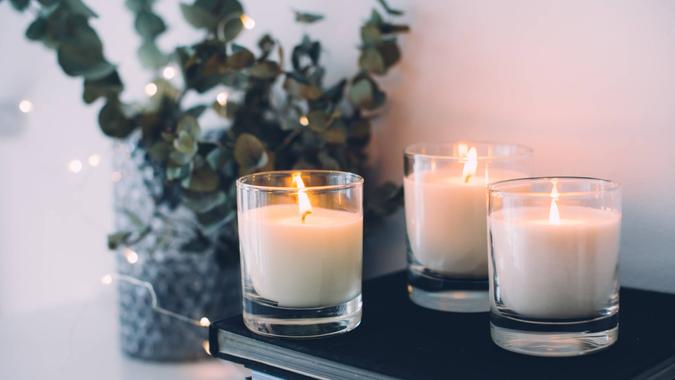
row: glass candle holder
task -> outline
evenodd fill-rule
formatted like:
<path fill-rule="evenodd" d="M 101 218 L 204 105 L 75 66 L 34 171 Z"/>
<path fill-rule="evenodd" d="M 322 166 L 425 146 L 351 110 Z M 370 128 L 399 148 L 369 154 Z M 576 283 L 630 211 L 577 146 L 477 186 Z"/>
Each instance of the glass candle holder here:
<path fill-rule="evenodd" d="M 618 339 L 619 286 L 617 277 L 621 219 L 621 189 L 617 183 L 601 179 L 570 177 L 548 177 L 504 181 L 490 185 L 488 219 L 490 254 L 491 336 L 496 344 L 508 350 L 538 356 L 576 356 L 606 348 Z"/>
<path fill-rule="evenodd" d="M 531 149 L 517 145 L 470 142 L 451 142 L 447 143 L 422 143 L 409 146 L 405 149 L 404 163 L 405 171 L 404 185 L 405 197 L 405 211 L 408 246 L 408 293 L 413 302 L 425 307 L 444 311 L 465 312 L 487 312 L 489 308 L 488 293 L 488 259 L 486 218 L 487 214 L 487 186 L 490 182 L 519 177 L 527 177 L 528 165 Z"/>
<path fill-rule="evenodd" d="M 246 326 L 255 333 L 272 336 L 302 338 L 326 336 L 350 331 L 359 325 L 361 318 L 362 247 L 363 243 L 362 178 L 355 174 L 336 171 L 307 170 L 266 172 L 248 175 L 237 180 L 238 221 L 243 289 L 243 318 Z"/>

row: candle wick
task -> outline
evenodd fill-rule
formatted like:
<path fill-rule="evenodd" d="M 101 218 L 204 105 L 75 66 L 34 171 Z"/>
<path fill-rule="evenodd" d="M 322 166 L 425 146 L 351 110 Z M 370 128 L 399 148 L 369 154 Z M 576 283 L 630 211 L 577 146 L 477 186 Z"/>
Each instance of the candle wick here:
<path fill-rule="evenodd" d="M 472 175 L 466 175 L 464 178 L 464 183 L 469 183 L 470 179 L 471 179 Z"/>
<path fill-rule="evenodd" d="M 302 223 L 305 223 L 305 220 L 308 215 L 312 213 L 313 212 L 309 210 L 307 211 L 306 211 L 302 214 L 301 219 Z"/>

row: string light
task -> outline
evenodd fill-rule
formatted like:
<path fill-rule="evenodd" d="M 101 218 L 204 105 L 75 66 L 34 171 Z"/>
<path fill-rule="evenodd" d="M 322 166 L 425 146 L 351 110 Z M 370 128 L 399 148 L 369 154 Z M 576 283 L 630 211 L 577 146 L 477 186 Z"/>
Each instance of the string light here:
<path fill-rule="evenodd" d="M 67 166 L 69 171 L 75 174 L 80 173 L 83 167 L 83 166 L 82 162 L 79 160 L 71 160 L 68 164 Z"/>
<path fill-rule="evenodd" d="M 110 285 L 114 280 L 146 289 L 151 299 L 151 308 L 156 312 L 193 325 L 206 328 L 210 325 L 210 321 L 206 317 L 196 320 L 184 315 L 163 308 L 159 305 L 157 296 L 153 286 L 150 282 L 144 281 L 131 276 L 117 273 L 118 274 L 106 274 L 101 278 L 101 282 L 105 285 Z M 208 349 L 202 343 L 202 345 L 206 351 Z"/>
<path fill-rule="evenodd" d="M 98 154 L 93 154 L 88 157 L 88 162 L 91 167 L 98 167 L 101 162 L 101 156 Z"/>
<path fill-rule="evenodd" d="M 133 264 L 137 263 L 139 259 L 138 254 L 130 248 L 126 248 L 123 250 L 123 254 L 128 263 Z"/>
<path fill-rule="evenodd" d="M 113 183 L 119 182 L 122 178 L 122 173 L 119 171 L 113 171 L 111 174 L 111 179 Z"/>
<path fill-rule="evenodd" d="M 23 113 L 28 113 L 32 111 L 33 110 L 33 106 L 32 102 L 26 99 L 24 99 L 20 101 L 18 105 L 19 110 Z"/>
<path fill-rule="evenodd" d="M 217 103 L 221 106 L 225 106 L 227 104 L 228 98 L 228 93 L 226 92 L 221 92 L 217 94 L 216 99 Z"/>
<path fill-rule="evenodd" d="M 239 17 L 245 29 L 250 30 L 254 28 L 256 24 L 254 19 L 250 17 L 247 15 L 243 15 Z"/>
<path fill-rule="evenodd" d="M 309 125 L 309 121 L 308 117 L 303 115 L 299 119 L 299 123 L 303 126 L 307 126 Z"/>
<path fill-rule="evenodd" d="M 174 78 L 176 74 L 176 70 L 172 67 L 171 66 L 167 66 L 163 69 L 162 74 L 162 75 L 165 79 L 169 80 Z"/>
<path fill-rule="evenodd" d="M 156 84 L 152 82 L 151 82 L 147 84 L 146 85 L 144 89 L 146 94 L 151 97 L 155 95 L 158 92 L 158 88 Z"/>

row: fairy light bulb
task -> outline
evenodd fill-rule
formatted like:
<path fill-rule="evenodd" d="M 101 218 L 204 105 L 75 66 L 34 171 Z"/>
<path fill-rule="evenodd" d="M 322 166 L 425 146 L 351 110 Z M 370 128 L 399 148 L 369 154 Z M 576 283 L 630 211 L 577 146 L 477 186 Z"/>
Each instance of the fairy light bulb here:
<path fill-rule="evenodd" d="M 250 30 L 254 28 L 256 24 L 254 19 L 250 17 L 247 15 L 243 15 L 239 17 L 245 29 Z"/>
<path fill-rule="evenodd" d="M 147 84 L 146 85 L 144 89 L 144 90 L 146 94 L 147 95 L 151 97 L 158 93 L 158 88 L 156 84 L 152 82 L 151 82 Z"/>
<path fill-rule="evenodd" d="M 169 66 L 166 66 L 162 71 L 162 75 L 165 79 L 169 80 L 174 78 L 176 75 L 176 71 L 173 67 Z"/>
<path fill-rule="evenodd" d="M 202 317 L 199 321 L 199 325 L 203 327 L 209 327 L 211 323 L 209 319 L 206 317 Z"/>
<path fill-rule="evenodd" d="M 108 274 L 105 275 L 101 277 L 101 283 L 105 285 L 109 285 L 111 284 L 113 280 L 112 275 Z"/>
<path fill-rule="evenodd" d="M 137 253 L 131 249 L 129 248 L 125 248 L 123 254 L 128 263 L 133 264 L 137 263 L 139 258 Z"/>
<path fill-rule="evenodd" d="M 30 101 L 26 99 L 22 99 L 19 103 L 18 106 L 19 110 L 23 113 L 28 113 L 32 111 L 33 109 L 33 103 Z"/>
<path fill-rule="evenodd" d="M 88 157 L 88 164 L 92 167 L 97 167 L 100 165 L 101 161 L 101 156 L 98 154 L 93 154 Z"/>
<path fill-rule="evenodd" d="M 228 98 L 228 93 L 226 92 L 219 92 L 216 97 L 216 101 L 220 106 L 224 106 L 227 104 Z"/>
<path fill-rule="evenodd" d="M 81 161 L 76 159 L 74 159 L 69 162 L 67 166 L 68 170 L 72 173 L 76 174 L 82 171 L 83 165 Z"/>
<path fill-rule="evenodd" d="M 307 126 L 309 125 L 309 121 L 308 117 L 303 115 L 299 119 L 299 123 L 303 126 Z"/>

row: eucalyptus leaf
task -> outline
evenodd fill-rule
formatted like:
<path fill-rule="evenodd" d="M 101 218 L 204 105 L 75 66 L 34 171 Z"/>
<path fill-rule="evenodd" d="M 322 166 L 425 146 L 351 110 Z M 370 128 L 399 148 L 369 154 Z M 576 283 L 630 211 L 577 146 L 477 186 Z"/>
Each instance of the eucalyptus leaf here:
<path fill-rule="evenodd" d="M 159 49 L 154 41 L 150 40 L 145 40 L 142 44 L 138 49 L 137 52 L 139 59 L 144 66 L 148 68 L 155 69 L 160 68 L 168 63 L 168 57 L 163 53 Z"/>
<path fill-rule="evenodd" d="M 384 74 L 388 68 L 392 66 L 399 61 L 401 55 L 400 50 L 395 40 L 391 39 L 387 39 L 382 41 L 376 45 L 377 50 L 382 57 L 384 62 L 385 67 L 385 71 L 378 74 Z"/>
<path fill-rule="evenodd" d="M 380 26 L 381 33 L 388 34 L 405 33 L 410 31 L 410 27 L 406 25 L 393 24 L 387 23 L 383 23 Z"/>
<path fill-rule="evenodd" d="M 218 24 L 218 18 L 205 9 L 192 5 L 181 3 L 180 6 L 181 11 L 186 21 L 196 28 L 215 29 Z"/>
<path fill-rule="evenodd" d="M 324 16 L 319 14 L 306 12 L 295 11 L 295 22 L 310 24 L 324 19 Z"/>
<path fill-rule="evenodd" d="M 359 66 L 365 71 L 372 73 L 378 74 L 382 74 L 386 73 L 387 67 L 384 58 L 377 49 L 373 48 L 368 48 L 363 50 L 361 55 L 359 59 Z"/>
<path fill-rule="evenodd" d="M 128 119 L 122 109 L 122 104 L 116 99 L 109 99 L 99 112 L 98 121 L 102 131 L 108 136 L 118 138 L 126 138 L 136 127 L 132 120 Z"/>
<path fill-rule="evenodd" d="M 303 98 L 309 100 L 315 100 L 321 97 L 322 93 L 320 88 L 314 85 L 306 83 L 303 83 L 294 78 L 289 76 L 284 83 L 284 88 L 288 93 L 297 98 Z"/>
<path fill-rule="evenodd" d="M 107 237 L 107 243 L 108 249 L 113 250 L 117 249 L 125 245 L 127 241 L 130 237 L 132 233 L 128 231 L 123 231 L 115 233 L 109 234 Z"/>
<path fill-rule="evenodd" d="M 270 54 L 276 44 L 274 39 L 273 38 L 273 37 L 268 34 L 264 34 L 259 40 L 257 44 L 259 48 L 262 52 L 265 57 Z"/>
<path fill-rule="evenodd" d="M 66 4 L 69 8 L 72 13 L 83 16 L 89 18 L 98 17 L 98 15 L 90 8 L 81 1 L 83 0 L 60 0 L 61 2 Z"/>
<path fill-rule="evenodd" d="M 364 44 L 373 44 L 382 39 L 382 32 L 379 24 L 368 23 L 361 28 L 361 38 Z"/>
<path fill-rule="evenodd" d="M 23 11 L 28 8 L 29 4 L 30 4 L 30 0 L 10 0 L 11 5 L 17 10 L 19 11 Z"/>
<path fill-rule="evenodd" d="M 190 174 L 192 170 L 192 164 L 177 165 L 169 164 L 166 169 L 166 176 L 168 180 L 177 180 L 187 178 Z"/>
<path fill-rule="evenodd" d="M 277 63 L 273 61 L 266 60 L 264 61 L 258 62 L 252 66 L 249 70 L 249 74 L 253 77 L 259 79 L 267 80 L 276 78 L 281 72 L 281 69 Z"/>
<path fill-rule="evenodd" d="M 218 25 L 219 31 L 219 38 L 225 42 L 233 41 L 240 33 L 243 29 L 243 24 L 240 18 L 237 17 L 224 20 Z"/>
<path fill-rule="evenodd" d="M 303 57 L 309 59 L 312 65 L 317 65 L 319 61 L 321 49 L 321 44 L 317 41 L 312 41 L 306 34 L 303 38 L 302 43 L 294 47 L 293 52 L 292 50 L 291 60 L 294 70 L 298 72 L 302 72 L 306 70 L 307 66 L 302 64 Z"/>
<path fill-rule="evenodd" d="M 134 25 L 136 30 L 143 38 L 148 39 L 154 39 L 159 35 L 166 31 L 166 26 L 163 20 L 156 14 L 148 10 L 143 10 L 137 13 Z"/>
<path fill-rule="evenodd" d="M 194 154 L 197 150 L 197 142 L 194 136 L 190 133 L 186 131 L 179 131 L 177 137 L 174 141 L 174 147 L 178 152 L 186 154 Z"/>
<path fill-rule="evenodd" d="M 181 183 L 183 187 L 195 192 L 210 192 L 214 191 L 218 188 L 219 182 L 217 173 L 208 167 L 205 166 L 193 171 L 190 177 L 184 178 Z"/>
<path fill-rule="evenodd" d="M 245 170 L 254 169 L 261 166 L 264 166 L 266 159 L 265 145 L 254 135 L 247 133 L 243 133 L 237 138 L 234 149 L 234 156 L 237 163 Z"/>
<path fill-rule="evenodd" d="M 371 110 L 375 109 L 381 106 L 386 99 L 385 95 L 379 88 L 374 80 L 367 76 L 361 75 L 354 78 L 348 91 L 348 97 L 351 103 L 360 108 Z"/>
<path fill-rule="evenodd" d="M 99 98 L 104 97 L 104 98 L 118 96 L 123 90 L 123 85 L 117 71 L 114 71 L 101 79 L 85 79 L 84 84 L 83 99 L 85 103 L 90 104 Z"/>
<path fill-rule="evenodd" d="M 307 117 L 308 117 L 309 124 L 309 128 L 317 132 L 322 132 L 329 128 L 332 123 L 335 119 L 333 115 L 327 114 L 326 112 L 318 110 L 313 110 L 308 113 Z"/>
<path fill-rule="evenodd" d="M 185 115 L 179 120 L 177 126 L 176 131 L 180 134 L 181 132 L 185 132 L 190 135 L 193 139 L 197 140 L 199 138 L 201 131 L 199 124 L 196 118 L 190 115 Z"/>
<path fill-rule="evenodd" d="M 147 11 L 151 10 L 152 6 L 155 1 L 156 0 L 125 0 L 125 6 L 130 10 L 135 13 L 137 13 L 141 11 Z"/>
<path fill-rule="evenodd" d="M 25 33 L 26 38 L 33 41 L 42 40 L 45 36 L 47 32 L 47 20 L 41 17 L 38 17 L 30 24 Z"/>
<path fill-rule="evenodd" d="M 67 37 L 59 44 L 57 54 L 58 61 L 65 73 L 72 76 L 83 76 L 88 79 L 99 79 L 111 73 L 116 68 L 104 59 L 101 41 L 96 33 L 89 25 L 86 19 L 82 16 L 73 16 L 68 26 Z"/>
<path fill-rule="evenodd" d="M 230 69 L 235 70 L 239 70 L 251 66 L 255 61 L 255 57 L 252 52 L 247 49 L 243 47 L 238 45 L 233 45 L 237 47 L 232 49 L 235 51 L 227 58 L 227 65 Z"/>

